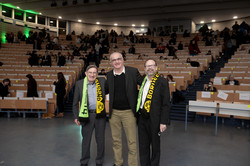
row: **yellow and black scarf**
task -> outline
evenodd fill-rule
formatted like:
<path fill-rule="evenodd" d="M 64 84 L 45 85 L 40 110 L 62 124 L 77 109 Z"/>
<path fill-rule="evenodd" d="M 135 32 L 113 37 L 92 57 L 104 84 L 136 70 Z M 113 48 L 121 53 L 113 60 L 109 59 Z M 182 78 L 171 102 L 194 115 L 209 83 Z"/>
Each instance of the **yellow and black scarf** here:
<path fill-rule="evenodd" d="M 152 97 L 154 92 L 155 86 L 155 84 L 156 82 L 159 77 L 159 76 L 158 72 L 156 72 L 151 81 L 148 93 L 145 100 L 142 111 L 143 111 L 143 113 L 149 114 L 150 112 Z M 147 75 L 144 79 L 140 88 L 138 97 L 137 102 L 137 109 L 136 111 L 138 112 L 140 108 L 142 97 L 143 89 L 145 84 L 147 80 Z"/>
<path fill-rule="evenodd" d="M 85 76 L 83 85 L 82 100 L 81 105 L 79 113 L 79 121 L 81 122 L 85 122 L 89 120 L 89 116 L 87 100 L 88 97 L 87 96 L 88 89 L 87 88 L 87 76 L 86 78 Z M 104 100 L 104 96 L 102 94 L 102 90 L 99 82 L 97 78 L 95 81 L 96 85 L 96 95 L 97 99 L 96 114 L 96 118 L 101 118 L 105 117 L 106 114 L 104 110 L 105 110 Z"/>

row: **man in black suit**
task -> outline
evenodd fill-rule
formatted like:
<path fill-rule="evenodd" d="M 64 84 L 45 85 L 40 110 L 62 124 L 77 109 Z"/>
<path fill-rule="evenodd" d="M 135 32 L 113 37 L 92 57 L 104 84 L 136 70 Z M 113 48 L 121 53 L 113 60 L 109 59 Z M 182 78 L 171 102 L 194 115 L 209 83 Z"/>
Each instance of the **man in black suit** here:
<path fill-rule="evenodd" d="M 234 76 L 233 75 L 229 75 L 229 79 L 227 81 L 226 79 L 225 85 L 239 85 L 239 81 L 234 79 Z"/>
<path fill-rule="evenodd" d="M 105 78 L 97 78 L 98 71 L 97 66 L 91 65 L 87 67 L 85 74 L 86 75 L 85 79 L 77 81 L 76 83 L 73 102 L 73 111 L 75 119 L 75 123 L 79 126 L 82 125 L 82 157 L 80 161 L 81 166 L 87 166 L 90 158 L 90 146 L 92 135 L 93 130 L 95 129 L 95 136 L 97 145 L 97 149 L 96 166 L 102 166 L 104 157 L 105 145 L 105 134 L 106 116 L 104 103 L 105 103 Z"/>
<path fill-rule="evenodd" d="M 119 166 L 123 165 L 122 148 L 122 127 L 123 127 L 127 138 L 128 150 L 128 166 L 138 166 L 137 148 L 136 131 L 136 110 L 137 96 L 138 92 L 137 85 L 140 85 L 142 81 L 142 78 L 138 70 L 135 68 L 124 66 L 124 60 L 121 53 L 115 52 L 110 55 L 111 64 L 115 68 L 107 73 L 107 79 L 105 87 L 107 95 L 109 93 L 109 111 L 111 132 L 113 141 L 114 160 L 115 166 Z"/>
<path fill-rule="evenodd" d="M 159 76 L 159 74 L 157 71 L 157 64 L 155 60 L 150 59 L 145 62 L 145 71 L 147 75 L 144 79 L 141 86 L 138 97 L 137 107 L 137 111 L 139 114 L 138 126 L 139 144 L 140 162 L 141 166 L 159 166 L 160 158 L 160 134 L 165 131 L 169 122 L 170 103 L 169 90 L 169 86 L 168 81 L 164 78 Z"/>

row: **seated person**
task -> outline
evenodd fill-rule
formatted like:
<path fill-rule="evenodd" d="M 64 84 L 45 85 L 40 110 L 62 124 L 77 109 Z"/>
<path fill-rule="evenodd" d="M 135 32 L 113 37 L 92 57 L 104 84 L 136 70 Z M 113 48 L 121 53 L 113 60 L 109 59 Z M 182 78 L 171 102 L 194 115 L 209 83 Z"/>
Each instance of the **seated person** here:
<path fill-rule="evenodd" d="M 183 34 L 183 37 L 190 37 L 190 33 L 188 33 L 188 30 L 185 30 Z"/>
<path fill-rule="evenodd" d="M 144 43 L 144 38 L 142 37 L 139 38 L 139 43 Z"/>
<path fill-rule="evenodd" d="M 135 54 L 135 49 L 133 45 L 132 44 L 128 51 L 129 54 Z"/>
<path fill-rule="evenodd" d="M 60 66 L 64 66 L 66 64 L 66 60 L 65 56 L 60 53 L 62 52 L 58 52 L 58 60 L 57 64 L 60 68 Z"/>
<path fill-rule="evenodd" d="M 11 86 L 11 82 L 10 79 L 6 78 L 6 80 L 5 78 L 1 84 L 0 82 L 0 96 L 3 98 L 8 96 L 9 94 L 9 86 Z"/>
<path fill-rule="evenodd" d="M 183 45 L 181 41 L 180 41 L 178 45 L 178 50 L 183 50 Z"/>
<path fill-rule="evenodd" d="M 188 47 L 190 55 L 194 56 L 198 54 L 199 52 L 200 54 L 200 48 L 199 50 L 198 45 L 196 41 L 195 40 L 191 40 L 189 46 Z"/>
<path fill-rule="evenodd" d="M 140 56 L 139 54 L 137 59 L 139 60 L 143 60 L 141 53 Z"/>
<path fill-rule="evenodd" d="M 207 55 L 211 55 L 211 50 L 210 50 L 205 54 Z"/>
<path fill-rule="evenodd" d="M 204 85 L 204 90 L 203 91 L 217 92 L 217 90 L 214 86 L 213 88 L 213 82 L 211 81 L 209 81 L 209 83 Z"/>
<path fill-rule="evenodd" d="M 102 69 L 100 73 L 99 74 L 99 75 L 103 75 L 106 76 L 107 75 L 105 71 L 105 69 Z"/>
<path fill-rule="evenodd" d="M 166 47 L 169 51 L 169 52 L 168 56 L 174 56 L 176 51 L 177 51 L 172 45 L 168 45 L 168 43 Z"/>
<path fill-rule="evenodd" d="M 157 47 L 156 42 L 155 43 L 153 39 L 151 42 L 151 48 L 156 48 Z"/>
<path fill-rule="evenodd" d="M 175 53 L 172 59 L 174 60 L 175 59 L 179 60 L 179 59 Z"/>
<path fill-rule="evenodd" d="M 191 61 L 190 58 L 187 58 L 186 63 L 191 63 L 189 64 L 193 67 L 199 67 L 200 66 L 199 62 L 195 61 Z"/>
<path fill-rule="evenodd" d="M 48 53 L 48 51 L 45 51 L 45 54 L 46 55 L 42 56 L 41 60 L 42 58 L 42 62 L 39 64 L 42 66 L 51 66 L 52 65 L 51 58 L 51 57 Z"/>
<path fill-rule="evenodd" d="M 233 75 L 229 75 L 229 77 L 227 81 L 226 79 L 225 85 L 239 85 L 239 81 L 234 79 L 234 76 Z"/>
<path fill-rule="evenodd" d="M 172 75 L 170 73 L 168 76 L 167 74 L 167 79 L 169 83 L 175 83 L 175 82 Z"/>
<path fill-rule="evenodd" d="M 123 43 L 124 46 L 126 46 L 130 44 L 130 41 L 128 37 L 125 37 Z"/>
<path fill-rule="evenodd" d="M 167 48 L 160 43 L 159 44 L 160 45 L 156 48 L 155 53 L 164 53 L 165 52 L 165 48 Z"/>

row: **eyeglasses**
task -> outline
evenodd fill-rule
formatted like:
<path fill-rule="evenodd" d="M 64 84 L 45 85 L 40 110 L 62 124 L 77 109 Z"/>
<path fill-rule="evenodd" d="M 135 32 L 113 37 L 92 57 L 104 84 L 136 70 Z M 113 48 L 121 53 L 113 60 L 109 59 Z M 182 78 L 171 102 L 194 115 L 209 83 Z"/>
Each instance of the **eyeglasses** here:
<path fill-rule="evenodd" d="M 118 58 L 116 59 L 112 59 L 111 62 L 120 61 L 122 60 L 122 58 Z"/>
<path fill-rule="evenodd" d="M 145 68 L 151 68 L 157 66 L 155 64 L 153 65 L 145 65 Z"/>

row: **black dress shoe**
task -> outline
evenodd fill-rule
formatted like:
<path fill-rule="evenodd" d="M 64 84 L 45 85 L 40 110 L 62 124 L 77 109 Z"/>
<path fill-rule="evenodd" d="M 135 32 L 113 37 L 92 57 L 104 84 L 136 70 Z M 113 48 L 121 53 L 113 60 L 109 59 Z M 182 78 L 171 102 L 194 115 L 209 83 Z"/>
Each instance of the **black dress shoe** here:
<path fill-rule="evenodd" d="M 81 164 L 81 166 L 88 166 L 88 164 Z"/>

